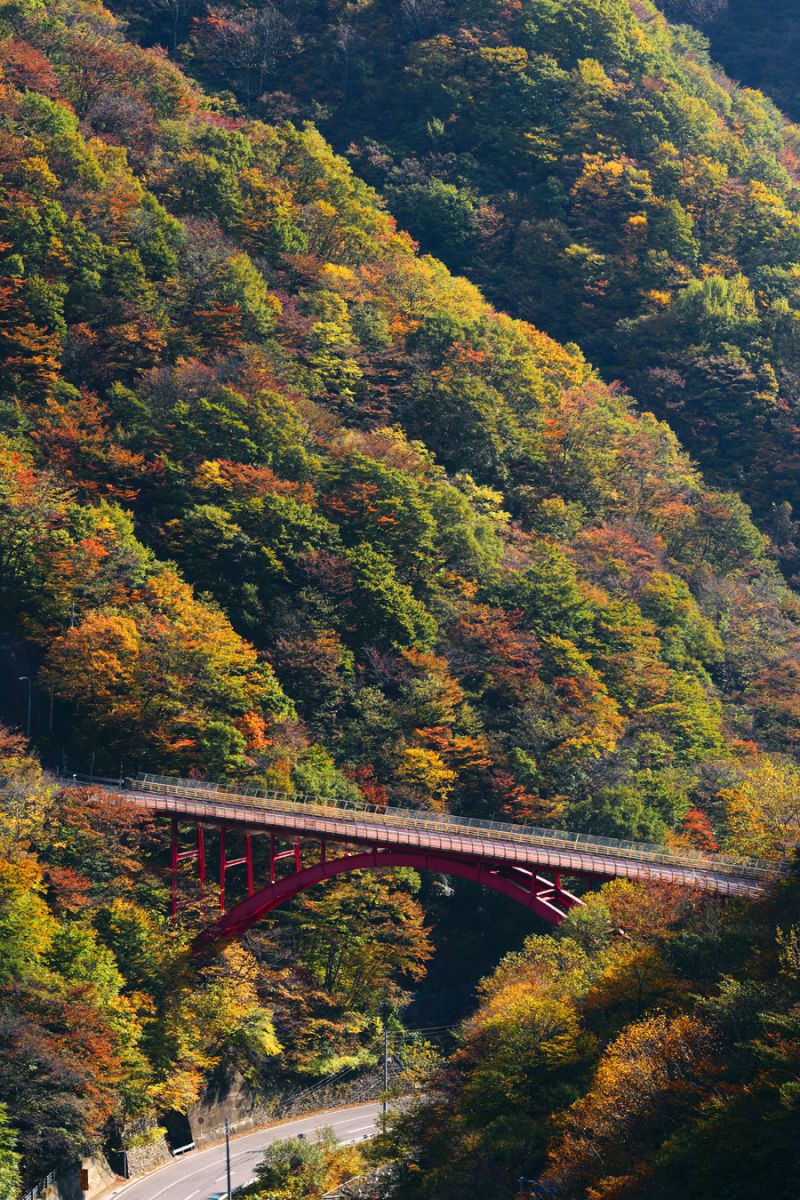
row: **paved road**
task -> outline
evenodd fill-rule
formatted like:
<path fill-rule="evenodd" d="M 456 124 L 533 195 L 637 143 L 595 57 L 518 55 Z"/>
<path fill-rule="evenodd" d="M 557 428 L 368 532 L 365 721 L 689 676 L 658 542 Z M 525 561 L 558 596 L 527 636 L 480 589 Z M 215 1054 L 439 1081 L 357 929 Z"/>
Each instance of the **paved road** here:
<path fill-rule="evenodd" d="M 232 1185 L 236 1187 L 253 1181 L 255 1166 L 261 1161 L 265 1146 L 272 1142 L 303 1134 L 312 1141 L 317 1131 L 324 1128 L 332 1129 L 341 1143 L 360 1141 L 374 1132 L 381 1109 L 380 1103 L 368 1103 L 290 1120 L 255 1133 L 244 1134 L 231 1139 Z M 225 1143 L 202 1150 L 192 1151 L 143 1178 L 122 1185 L 109 1193 L 109 1199 L 120 1200 L 207 1200 L 216 1193 L 224 1193 L 226 1189 Z"/>

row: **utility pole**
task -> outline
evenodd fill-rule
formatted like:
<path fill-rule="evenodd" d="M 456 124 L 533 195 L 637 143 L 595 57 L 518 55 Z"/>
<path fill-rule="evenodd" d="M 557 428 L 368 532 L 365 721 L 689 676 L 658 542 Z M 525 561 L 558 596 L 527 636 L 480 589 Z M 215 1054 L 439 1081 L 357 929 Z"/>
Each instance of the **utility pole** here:
<path fill-rule="evenodd" d="M 231 1169 L 230 1146 L 230 1122 L 226 1117 L 225 1122 L 226 1156 L 227 1192 L 227 1199 L 231 1200 Z"/>
<path fill-rule="evenodd" d="M 26 736 L 29 740 L 31 735 L 31 722 L 32 700 L 32 686 L 30 678 L 27 676 L 18 677 L 19 682 L 26 682 L 28 690 L 27 703 L 27 713 Z"/>
<path fill-rule="evenodd" d="M 387 1114 L 387 1110 L 389 1079 L 389 1034 L 388 1027 L 384 1025 L 383 1056 L 383 1116 L 385 1124 Z"/>

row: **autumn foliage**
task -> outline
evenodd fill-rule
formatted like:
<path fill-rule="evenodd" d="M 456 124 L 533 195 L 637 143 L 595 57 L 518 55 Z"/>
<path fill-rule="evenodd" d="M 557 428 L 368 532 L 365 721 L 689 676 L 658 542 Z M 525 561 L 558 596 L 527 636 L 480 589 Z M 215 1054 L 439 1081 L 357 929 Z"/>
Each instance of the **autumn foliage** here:
<path fill-rule="evenodd" d="M 195 1101 L 212 1071 L 232 1069 L 263 1090 L 373 1063 L 386 1000 L 401 1012 L 437 946 L 429 915 L 463 903 L 405 873 L 335 882 L 187 978 L 186 947 L 197 905 L 168 930 L 159 843 L 139 813 L 53 782 L 39 764 L 107 776 L 162 770 L 379 805 L 394 804 L 770 858 L 786 856 L 798 838 L 795 755 L 800 744 L 800 606 L 789 583 L 794 556 L 797 210 L 791 135 L 764 98 L 715 77 L 701 43 L 670 29 L 647 0 L 367 3 L 351 9 L 184 3 L 125 6 L 129 26 L 97 2 L 12 0 L 0 13 L 0 718 L 29 732 L 41 759 L 2 733 L 0 1095 L 31 1172 Z M 438 1198 L 471 1185 L 475 1169 L 505 1188 L 525 1170 L 596 1197 L 630 1193 L 648 1151 L 629 1168 L 619 1145 L 695 1111 L 710 1122 L 708 1061 L 722 1020 L 689 999 L 715 990 L 697 963 L 708 936 L 723 997 L 725 962 L 710 915 L 661 888 L 643 898 L 619 887 L 592 902 L 558 942 L 536 940 L 489 984 L 435 1105 L 454 1163 L 429 1162 Z M 746 1029 L 753 1059 L 794 1047 L 792 1019 L 767 995 L 754 1002 L 762 1032 Z M 579 1127 L 591 1127 L 611 1166 L 597 1176 Z M 511 318 L 421 246 L 475 277 Z M 352 160 L 337 155 L 307 116 L 313 109 Z M 23 1059 L 36 1063 L 43 1086 L 20 1072 Z M 519 1162 L 519 1140 L 530 1138 L 532 1167 Z"/>

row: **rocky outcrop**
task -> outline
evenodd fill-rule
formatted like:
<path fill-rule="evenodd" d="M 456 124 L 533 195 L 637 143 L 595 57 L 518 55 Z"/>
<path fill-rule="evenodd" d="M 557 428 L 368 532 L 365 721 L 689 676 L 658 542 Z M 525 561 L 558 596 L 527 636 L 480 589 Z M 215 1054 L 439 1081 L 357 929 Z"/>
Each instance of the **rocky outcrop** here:
<path fill-rule="evenodd" d="M 396 1188 L 401 1178 L 401 1173 L 405 1168 L 404 1164 L 393 1163 L 383 1165 L 344 1183 L 324 1196 L 321 1200 L 392 1200 L 396 1193 Z"/>

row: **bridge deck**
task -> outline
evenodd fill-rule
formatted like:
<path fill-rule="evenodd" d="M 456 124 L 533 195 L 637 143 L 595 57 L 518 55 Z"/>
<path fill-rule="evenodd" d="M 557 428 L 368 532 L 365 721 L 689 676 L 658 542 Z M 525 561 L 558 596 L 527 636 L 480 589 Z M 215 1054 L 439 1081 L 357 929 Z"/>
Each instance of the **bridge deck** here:
<path fill-rule="evenodd" d="M 725 895 L 751 896 L 758 893 L 769 879 L 786 871 L 785 864 L 688 854 L 674 854 L 662 848 L 605 840 L 593 842 L 585 835 L 537 830 L 533 833 L 528 827 L 464 821 L 433 813 L 363 811 L 320 802 L 312 803 L 236 793 L 209 785 L 144 777 L 129 784 L 123 793 L 128 799 L 156 813 L 240 828 L 251 833 L 271 831 L 293 837 L 322 838 L 373 848 L 428 850 L 491 863 L 517 864 L 587 877 L 667 881 Z"/>

